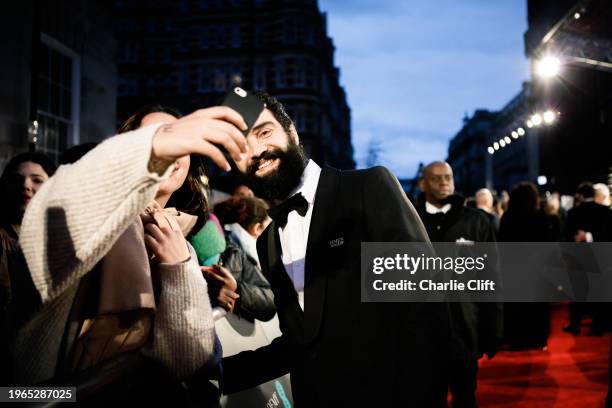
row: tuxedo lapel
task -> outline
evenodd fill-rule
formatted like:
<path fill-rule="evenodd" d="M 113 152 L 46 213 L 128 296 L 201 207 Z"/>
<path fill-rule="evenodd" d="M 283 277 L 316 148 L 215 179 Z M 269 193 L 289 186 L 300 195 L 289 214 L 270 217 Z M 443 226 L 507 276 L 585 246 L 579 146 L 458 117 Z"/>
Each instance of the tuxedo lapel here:
<path fill-rule="evenodd" d="M 327 273 L 324 254 L 327 253 L 330 238 L 329 233 L 334 222 L 339 178 L 337 170 L 329 168 L 322 169 L 315 196 L 314 206 L 309 231 L 305 263 L 304 322 L 304 340 L 306 344 L 312 341 L 318 333 L 324 309 L 327 280 Z"/>
<path fill-rule="evenodd" d="M 261 238 L 265 238 L 262 243 L 261 250 L 257 249 L 259 253 L 265 254 L 266 259 L 261 259 L 267 266 L 268 272 L 270 276 L 265 277 L 272 283 L 274 282 L 275 286 L 279 287 L 284 292 L 274 296 L 289 296 L 294 297 L 297 301 L 297 293 L 292 281 L 287 272 L 282 262 L 281 253 L 282 253 L 278 229 L 273 220 Z"/>

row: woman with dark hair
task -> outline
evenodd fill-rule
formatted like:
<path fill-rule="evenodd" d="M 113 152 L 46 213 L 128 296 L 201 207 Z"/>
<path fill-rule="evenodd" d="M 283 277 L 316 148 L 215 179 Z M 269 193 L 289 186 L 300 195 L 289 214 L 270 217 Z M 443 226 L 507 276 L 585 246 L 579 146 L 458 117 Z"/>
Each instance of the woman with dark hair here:
<path fill-rule="evenodd" d="M 171 180 L 186 171 L 185 181 L 175 190 L 170 193 L 164 183 L 161 184 L 158 193 L 159 198 L 156 202 L 164 201 L 163 206 L 175 208 L 183 212 L 197 217 L 195 224 L 191 225 L 189 234 L 199 231 L 206 222 L 209 215 L 208 201 L 206 195 L 206 186 L 204 182 L 206 176 L 204 164 L 200 155 L 190 155 L 181 158 L 175 162 L 175 168 L 171 176 Z M 143 108 L 125 120 L 119 128 L 118 133 L 126 133 L 155 123 L 173 121 L 182 116 L 178 110 L 162 105 L 151 105 Z"/>
<path fill-rule="evenodd" d="M 0 194 L 2 198 L 0 201 L 0 227 L 14 230 L 11 234 L 18 235 L 18 230 L 26 208 L 30 200 L 46 180 L 52 176 L 56 167 L 51 159 L 47 156 L 38 152 L 29 152 L 19 154 L 11 159 L 5 168 L 0 178 Z"/>
<path fill-rule="evenodd" d="M 0 353 L 5 354 L 8 349 L 6 334 L 9 330 L 10 308 L 16 281 L 24 277 L 15 275 L 13 262 L 18 251 L 18 240 L 20 228 L 24 213 L 27 206 L 38 190 L 48 178 L 52 176 L 55 171 L 55 166 L 50 158 L 42 153 L 33 152 L 19 154 L 10 160 L 0 177 L 0 237 L 0 332 L 3 336 L 0 340 Z M 0 379 L 5 385 L 5 378 L 9 375 L 3 371 L 8 368 L 4 365 Z M 9 361 L 3 357 L 2 361 Z"/>
<path fill-rule="evenodd" d="M 559 223 L 552 217 L 546 215 L 540 206 L 540 196 L 537 188 L 532 182 L 521 182 L 512 189 L 507 209 L 500 221 L 499 242 L 557 242 L 560 236 Z M 550 329 L 550 305 L 546 303 L 506 303 L 504 310 L 504 331 L 506 343 L 513 349 L 546 348 Z"/>

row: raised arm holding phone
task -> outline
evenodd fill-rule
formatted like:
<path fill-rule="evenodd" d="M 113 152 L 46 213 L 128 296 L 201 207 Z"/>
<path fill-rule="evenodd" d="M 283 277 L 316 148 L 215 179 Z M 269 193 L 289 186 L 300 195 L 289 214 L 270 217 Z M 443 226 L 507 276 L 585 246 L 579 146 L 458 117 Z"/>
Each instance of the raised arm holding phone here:
<path fill-rule="evenodd" d="M 38 305 L 21 308 L 11 352 L 16 363 L 15 381 L 19 384 L 35 384 L 55 378 L 62 364 L 71 364 L 63 358 L 62 351 L 65 347 L 65 329 L 82 278 L 90 273 L 157 195 L 161 184 L 175 176 L 173 162 L 191 154 L 207 156 L 222 168 L 229 169 L 229 164 L 223 154 L 222 149 L 237 161 L 247 150 L 245 139 L 241 131 L 247 127 L 240 115 L 226 106 L 200 110 L 170 123 L 156 123 L 106 140 L 73 164 L 62 167 L 33 200 L 24 217 L 20 245 L 24 256 L 23 273 L 30 276 L 33 290 L 39 299 Z M 182 308 L 204 308 L 197 327 L 201 335 L 189 337 L 180 334 L 194 330 L 190 323 L 166 318 L 171 334 L 153 338 L 163 353 L 152 352 L 179 378 L 186 376 L 208 362 L 212 353 L 212 321 L 205 282 L 196 264 L 196 274 L 187 269 L 186 259 L 191 259 L 184 240 L 177 232 L 177 228 L 160 213 L 154 213 L 147 225 L 145 240 L 160 266 L 167 264 L 172 268 L 162 272 L 167 285 L 158 301 L 156 315 L 171 315 Z M 174 356 L 167 354 L 174 349 L 167 341 L 177 341 L 183 344 L 177 349 L 193 351 Z M 189 316 L 181 312 L 181 319 Z"/>

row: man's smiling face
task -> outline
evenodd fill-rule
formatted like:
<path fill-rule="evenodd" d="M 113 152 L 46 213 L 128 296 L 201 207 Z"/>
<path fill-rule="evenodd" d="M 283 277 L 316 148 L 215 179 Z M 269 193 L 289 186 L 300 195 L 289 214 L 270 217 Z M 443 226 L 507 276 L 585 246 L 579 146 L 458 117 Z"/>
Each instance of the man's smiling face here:
<path fill-rule="evenodd" d="M 287 132 L 269 109 L 264 109 L 247 136 L 247 141 L 249 149 L 244 160 L 236 163 L 238 168 L 245 178 L 245 184 L 252 188 L 257 196 L 268 199 L 285 199 L 299 184 L 305 164 L 305 158 L 293 124 Z"/>

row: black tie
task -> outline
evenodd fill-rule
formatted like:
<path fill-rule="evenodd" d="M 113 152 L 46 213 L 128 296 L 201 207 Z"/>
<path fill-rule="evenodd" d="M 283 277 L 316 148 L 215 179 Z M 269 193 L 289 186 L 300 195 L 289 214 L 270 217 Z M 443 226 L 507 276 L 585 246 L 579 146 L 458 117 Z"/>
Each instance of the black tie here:
<path fill-rule="evenodd" d="M 277 226 L 284 227 L 287 222 L 288 214 L 293 210 L 297 211 L 299 215 L 303 217 L 307 213 L 308 207 L 308 203 L 301 193 L 297 193 L 277 206 L 268 210 L 268 214 L 275 222 Z"/>

